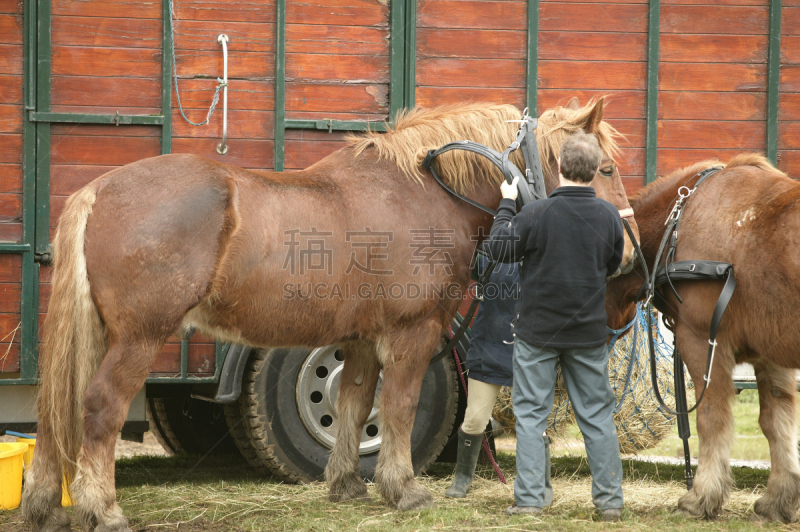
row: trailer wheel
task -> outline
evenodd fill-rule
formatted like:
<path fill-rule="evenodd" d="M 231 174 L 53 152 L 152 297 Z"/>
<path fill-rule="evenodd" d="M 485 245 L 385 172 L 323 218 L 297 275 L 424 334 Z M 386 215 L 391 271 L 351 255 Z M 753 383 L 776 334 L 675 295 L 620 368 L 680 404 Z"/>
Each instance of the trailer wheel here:
<path fill-rule="evenodd" d="M 318 480 L 322 478 L 335 438 L 338 423 L 334 406 L 343 360 L 335 345 L 313 349 L 305 348 L 254 350 L 244 374 L 241 397 L 226 409 L 226 417 L 236 442 L 246 459 L 262 473 L 268 472 L 284 481 L 291 482 Z M 412 458 L 415 474 L 423 471 L 436 460 L 447 442 L 454 426 L 458 404 L 458 389 L 455 363 L 446 357 L 429 368 L 424 380 L 411 440 Z M 375 406 L 362 432 L 360 474 L 370 480 L 374 475 L 381 438 L 381 430 L 376 401 L 381 387 L 379 382 Z"/>
<path fill-rule="evenodd" d="M 147 398 L 148 418 L 150 422 L 150 429 L 165 450 L 171 454 L 225 454 L 236 453 L 238 450 L 229 432 L 225 419 L 222 406 L 194 398 L 187 395 L 182 396 Z"/>

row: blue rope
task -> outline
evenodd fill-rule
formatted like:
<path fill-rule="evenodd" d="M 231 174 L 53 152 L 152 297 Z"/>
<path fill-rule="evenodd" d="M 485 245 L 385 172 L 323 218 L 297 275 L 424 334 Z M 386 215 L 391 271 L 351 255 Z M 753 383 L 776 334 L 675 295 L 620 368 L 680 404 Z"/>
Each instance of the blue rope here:
<path fill-rule="evenodd" d="M 170 0 L 170 31 L 173 73 L 175 84 L 175 88 L 176 98 L 178 103 L 181 116 L 190 124 L 194 126 L 202 126 L 208 123 L 215 110 L 215 108 L 219 100 L 219 94 L 221 89 L 228 85 L 222 79 L 217 78 L 218 84 L 214 94 L 213 99 L 205 120 L 199 123 L 192 122 L 186 115 L 182 107 L 179 91 L 175 51 L 174 25 L 173 21 L 175 21 L 173 0 Z M 168 110 L 163 111 L 168 113 Z"/>

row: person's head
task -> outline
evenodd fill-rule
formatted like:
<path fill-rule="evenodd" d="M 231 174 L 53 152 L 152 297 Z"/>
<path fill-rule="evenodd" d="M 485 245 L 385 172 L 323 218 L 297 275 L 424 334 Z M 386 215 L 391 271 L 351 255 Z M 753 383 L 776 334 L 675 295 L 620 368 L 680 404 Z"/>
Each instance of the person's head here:
<path fill-rule="evenodd" d="M 579 183 L 589 183 L 594 177 L 602 161 L 603 154 L 595 135 L 580 130 L 567 138 L 562 145 L 560 159 L 560 174 L 567 180 Z"/>

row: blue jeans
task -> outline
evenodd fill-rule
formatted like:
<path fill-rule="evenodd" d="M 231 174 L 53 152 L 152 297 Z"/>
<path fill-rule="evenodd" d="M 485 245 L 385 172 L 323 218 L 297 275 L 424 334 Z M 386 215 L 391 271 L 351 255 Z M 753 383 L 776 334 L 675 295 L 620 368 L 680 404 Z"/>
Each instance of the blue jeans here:
<path fill-rule="evenodd" d="M 542 438 L 553 403 L 558 365 L 560 361 L 564 382 L 580 429 L 583 435 L 588 461 L 592 475 L 592 499 L 598 509 L 622 508 L 622 469 L 618 439 L 613 416 L 615 397 L 609 382 L 607 345 L 588 348 L 554 348 L 533 346 L 517 337 L 515 341 L 513 362 L 514 367 L 513 407 L 516 418 L 517 450 L 516 454 L 517 472 L 514 489 L 516 505 L 542 507 L 546 505 L 545 483 L 550 471 L 545 472 L 545 452 Z"/>

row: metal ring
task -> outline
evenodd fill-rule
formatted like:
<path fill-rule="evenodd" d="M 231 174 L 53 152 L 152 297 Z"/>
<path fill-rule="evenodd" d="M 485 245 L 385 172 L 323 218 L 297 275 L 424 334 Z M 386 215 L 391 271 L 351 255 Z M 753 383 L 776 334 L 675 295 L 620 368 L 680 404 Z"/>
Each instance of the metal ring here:
<path fill-rule="evenodd" d="M 678 195 L 682 198 L 687 198 L 691 195 L 692 191 L 685 186 L 681 186 L 678 190 Z M 685 193 L 682 191 L 686 191 Z"/>

